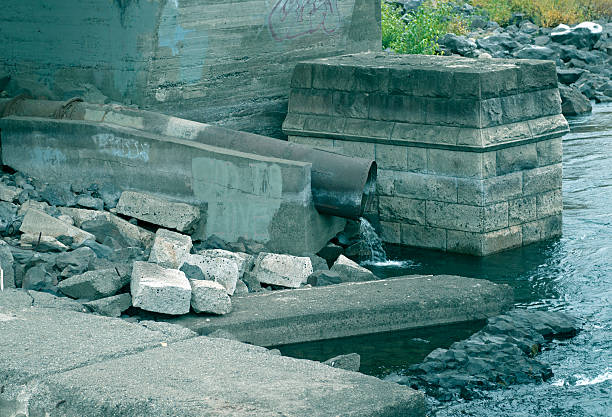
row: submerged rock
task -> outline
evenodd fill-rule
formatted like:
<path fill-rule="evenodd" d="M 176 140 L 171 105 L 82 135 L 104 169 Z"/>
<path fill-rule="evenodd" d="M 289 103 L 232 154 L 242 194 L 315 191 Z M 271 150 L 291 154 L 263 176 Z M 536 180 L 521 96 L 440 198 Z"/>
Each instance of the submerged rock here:
<path fill-rule="evenodd" d="M 492 390 L 510 385 L 545 381 L 553 376 L 551 367 L 534 359 L 546 343 L 553 338 L 566 338 L 574 336 L 580 327 L 578 321 L 564 313 L 528 310 L 515 310 L 508 313 L 491 318 L 483 329 L 464 341 L 453 343 L 449 349 L 437 349 L 431 352 L 422 363 L 411 367 L 408 375 L 401 378 L 399 383 L 423 390 L 440 401 L 447 401 L 459 397 L 470 399 L 478 396 L 480 390 Z"/>

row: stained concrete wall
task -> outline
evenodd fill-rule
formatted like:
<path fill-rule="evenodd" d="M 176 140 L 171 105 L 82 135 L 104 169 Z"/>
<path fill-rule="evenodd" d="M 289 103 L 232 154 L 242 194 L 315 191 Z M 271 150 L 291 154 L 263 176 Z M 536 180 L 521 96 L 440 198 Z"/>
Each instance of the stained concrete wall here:
<path fill-rule="evenodd" d="M 380 0 L 74 0 L 49 3 L 43 0 L 4 0 L 0 21 L 0 69 L 18 79 L 20 86 L 39 96 L 61 100 L 83 92 L 82 84 L 91 84 L 113 100 L 130 103 L 197 121 L 216 122 L 227 127 L 276 136 L 281 135 L 281 124 L 285 116 L 291 75 L 295 63 L 302 60 L 351 52 L 380 49 Z"/>

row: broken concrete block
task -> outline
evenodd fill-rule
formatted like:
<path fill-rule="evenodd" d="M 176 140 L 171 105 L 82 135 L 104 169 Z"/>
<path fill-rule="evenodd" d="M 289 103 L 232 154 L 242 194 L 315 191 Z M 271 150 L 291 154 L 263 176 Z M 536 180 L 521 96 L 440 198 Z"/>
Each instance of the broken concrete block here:
<path fill-rule="evenodd" d="M 155 234 L 143 228 L 133 224 L 119 217 L 108 212 L 102 211 L 65 207 L 60 207 L 59 209 L 61 213 L 70 216 L 74 221 L 75 226 L 80 227 L 83 223 L 87 221 L 103 219 L 108 221 L 115 226 L 126 240 L 134 240 L 138 241 L 147 248 L 152 246 Z"/>
<path fill-rule="evenodd" d="M 188 233 L 193 231 L 200 219 L 200 209 L 189 204 L 172 202 L 150 194 L 130 191 L 126 191 L 122 193 L 116 208 L 116 212 L 122 214 L 167 228 L 174 229 L 179 231 Z"/>
<path fill-rule="evenodd" d="M 20 230 L 23 233 L 28 233 L 37 236 L 40 234 L 44 236 L 50 236 L 54 238 L 61 236 L 68 236 L 73 238 L 75 244 L 79 245 L 88 239 L 95 240 L 93 235 L 83 230 L 65 223 L 41 211 L 31 208 L 26 211 Z"/>
<path fill-rule="evenodd" d="M 263 252 L 259 254 L 255 261 L 253 273 L 257 278 L 260 283 L 271 284 L 291 288 L 297 288 L 307 281 L 308 276 L 313 273 L 312 263 L 309 257 L 298 257 L 289 255 L 268 253 Z"/>
<path fill-rule="evenodd" d="M 21 234 L 20 242 L 20 246 L 23 248 L 36 250 L 38 252 L 63 252 L 68 250 L 69 248 L 53 237 L 45 235 L 36 235 L 28 233 Z"/>
<path fill-rule="evenodd" d="M 340 355 L 329 359 L 324 362 L 323 363 L 329 366 L 350 371 L 358 372 L 360 367 L 360 355 L 356 353 L 349 353 L 351 354 Z"/>
<path fill-rule="evenodd" d="M 97 210 L 103 210 L 104 207 L 104 203 L 102 199 L 93 197 L 88 195 L 81 195 L 77 197 L 76 202 L 77 205 L 82 207 L 89 208 Z"/>
<path fill-rule="evenodd" d="M 339 274 L 343 282 L 348 282 L 369 281 L 377 279 L 375 275 L 370 271 L 362 267 L 355 262 L 342 255 L 340 255 L 329 271 L 335 272 Z"/>
<path fill-rule="evenodd" d="M 191 301 L 191 286 L 184 273 L 176 269 L 168 269 L 152 263 L 137 261 L 133 264 L 131 284 L 132 305 L 141 309 L 154 312 L 176 315 L 185 314 L 189 312 Z"/>
<path fill-rule="evenodd" d="M 93 250 L 88 247 L 81 247 L 72 251 L 58 254 L 55 263 L 58 269 L 62 270 L 61 275 L 63 277 L 68 277 L 74 275 L 81 274 L 86 271 L 90 263 L 96 256 Z"/>
<path fill-rule="evenodd" d="M 18 215 L 21 216 L 25 215 L 28 209 L 32 208 L 42 212 L 45 212 L 50 206 L 45 202 L 41 202 L 34 200 L 26 200 L 20 207 L 18 211 Z"/>
<path fill-rule="evenodd" d="M 120 294 L 113 296 L 104 298 L 84 303 L 84 306 L 90 311 L 105 316 L 114 317 L 118 317 L 133 304 L 130 294 Z"/>
<path fill-rule="evenodd" d="M 206 249 L 198 252 L 198 254 L 206 258 L 223 258 L 230 259 L 236 262 L 238 267 L 239 280 L 243 277 L 245 271 L 250 271 L 252 268 L 254 263 L 255 257 L 246 253 L 242 252 L 232 252 L 227 250 L 219 249 Z"/>
<path fill-rule="evenodd" d="M 82 274 L 73 276 L 62 281 L 57 286 L 63 294 L 76 299 L 81 299 L 96 300 L 114 295 L 125 285 L 130 281 L 126 276 L 120 276 L 114 268 L 89 271 Z"/>
<path fill-rule="evenodd" d="M 192 241 L 190 236 L 171 231 L 164 229 L 158 229 L 150 254 L 149 262 L 153 262 L 167 268 L 178 269 L 182 264 L 187 255 L 190 253 L 192 246 Z"/>
<path fill-rule="evenodd" d="M 229 295 L 233 295 L 239 278 L 239 266 L 235 260 L 223 257 L 216 257 L 190 254 L 186 256 L 184 261 L 180 268 L 189 279 L 202 280 L 209 280 L 214 281 L 222 285 L 226 290 Z"/>
<path fill-rule="evenodd" d="M 191 306 L 196 313 L 201 313 L 228 314 L 231 310 L 231 302 L 226 290 L 222 285 L 216 282 L 207 280 L 189 280 L 192 288 L 191 301 Z"/>
<path fill-rule="evenodd" d="M 13 202 L 19 195 L 23 190 L 19 188 L 12 186 L 8 186 L 1 183 L 0 184 L 0 200 L 8 202 Z"/>
<path fill-rule="evenodd" d="M 71 186 L 67 183 L 58 183 L 56 184 L 50 184 L 46 186 L 44 190 L 40 194 L 41 198 L 46 201 L 53 206 L 74 206 L 76 203 L 76 199 L 75 195 L 71 190 Z"/>

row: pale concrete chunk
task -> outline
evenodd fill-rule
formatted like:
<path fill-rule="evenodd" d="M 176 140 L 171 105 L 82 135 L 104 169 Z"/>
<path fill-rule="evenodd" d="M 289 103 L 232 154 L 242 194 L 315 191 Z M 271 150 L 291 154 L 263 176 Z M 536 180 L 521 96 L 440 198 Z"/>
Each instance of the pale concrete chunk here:
<path fill-rule="evenodd" d="M 245 271 L 250 271 L 254 263 L 255 257 L 246 253 L 240 252 L 233 252 L 221 249 L 208 249 L 197 252 L 204 257 L 219 258 L 224 258 L 234 260 L 238 265 L 238 271 L 240 280 L 243 276 Z"/>
<path fill-rule="evenodd" d="M 229 295 L 233 295 L 239 278 L 239 268 L 237 262 L 233 259 L 221 257 L 216 257 L 188 254 L 180 268 L 189 279 L 198 280 L 209 280 L 218 283 L 224 287 Z"/>
<path fill-rule="evenodd" d="M 359 372 L 360 364 L 360 355 L 356 353 L 349 353 L 351 354 L 340 355 L 329 359 L 323 362 L 325 364 L 329 366 L 355 372 Z"/>
<path fill-rule="evenodd" d="M 29 210 L 27 209 L 33 208 L 42 212 L 46 209 L 50 207 L 48 203 L 44 202 L 40 202 L 35 200 L 26 200 L 20 207 L 18 211 L 18 215 L 22 216 L 23 215 Z M 63 207 L 59 209 L 61 210 Z"/>
<path fill-rule="evenodd" d="M 370 271 L 362 267 L 353 261 L 341 254 L 339 257 L 330 269 L 330 270 L 338 273 L 341 277 L 343 282 L 369 281 L 377 279 L 375 275 Z"/>
<path fill-rule="evenodd" d="M 185 235 L 164 229 L 159 229 L 156 234 L 153 246 L 150 253 L 149 262 L 153 262 L 167 268 L 178 269 L 181 265 L 186 257 L 190 252 L 192 247 L 192 241 L 190 236 Z"/>
<path fill-rule="evenodd" d="M 72 237 L 75 244 L 79 245 L 87 239 L 95 240 L 95 236 L 83 230 L 65 223 L 41 211 L 31 208 L 25 214 L 20 230 L 23 233 L 28 233 L 38 236 L 40 232 L 44 236 L 49 236 L 56 238 L 62 235 Z"/>
<path fill-rule="evenodd" d="M 231 303 L 230 298 L 225 288 L 219 283 L 207 280 L 189 280 L 192 289 L 191 300 L 191 306 L 196 313 L 201 313 L 228 314 L 231 310 Z"/>
<path fill-rule="evenodd" d="M 175 269 L 167 269 L 155 264 L 139 261 L 135 261 L 133 267 L 131 285 L 132 305 L 141 309 L 149 311 L 177 315 L 189 313 L 191 298 L 191 287 L 183 272 Z"/>
<path fill-rule="evenodd" d="M 271 284 L 291 288 L 297 288 L 307 281 L 308 276 L 313 273 L 312 263 L 309 257 L 299 257 L 281 254 L 264 253 L 260 253 L 256 259 L 253 273 L 261 283 Z"/>
<path fill-rule="evenodd" d="M 117 227 L 122 236 L 128 240 L 135 240 L 140 242 L 146 247 L 151 247 L 155 238 L 155 234 L 143 228 L 133 224 L 119 217 L 108 212 L 69 207 L 59 207 L 60 212 L 64 215 L 69 215 L 73 220 L 76 227 L 81 227 L 82 223 L 86 221 L 103 219 L 108 221 Z"/>
<path fill-rule="evenodd" d="M 62 281 L 58 285 L 59 289 L 66 295 L 73 298 L 82 299 L 95 300 L 111 296 L 117 293 L 128 281 L 127 277 L 121 276 L 118 274 L 115 268 L 109 268 L 86 272 L 82 274 L 73 276 Z"/>
<path fill-rule="evenodd" d="M 118 317 L 133 304 L 130 294 L 121 294 L 114 296 L 108 297 L 84 303 L 84 306 L 93 312 L 105 316 L 114 317 Z"/>
<path fill-rule="evenodd" d="M 192 232 L 200 218 L 200 212 L 199 208 L 183 203 L 171 202 L 150 194 L 128 191 L 122 193 L 116 208 L 116 212 L 167 228 L 174 229 L 183 232 Z"/>
<path fill-rule="evenodd" d="M 19 195 L 23 190 L 19 188 L 12 186 L 8 186 L 0 183 L 0 200 L 9 202 L 13 202 Z"/>
<path fill-rule="evenodd" d="M 28 233 L 23 233 L 20 238 L 20 246 L 24 248 L 35 248 L 38 252 L 57 251 L 67 251 L 69 248 L 53 237 L 44 235 L 40 236 Z"/>

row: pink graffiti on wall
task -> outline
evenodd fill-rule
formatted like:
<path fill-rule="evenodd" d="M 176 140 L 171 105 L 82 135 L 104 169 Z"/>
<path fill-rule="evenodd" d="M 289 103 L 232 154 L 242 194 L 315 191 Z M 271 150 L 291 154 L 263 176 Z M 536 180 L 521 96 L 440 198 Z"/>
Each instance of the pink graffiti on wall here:
<path fill-rule="evenodd" d="M 340 21 L 340 15 L 337 4 L 337 0 L 278 0 L 271 12 L 268 18 L 268 27 L 273 38 L 278 41 L 290 40 L 321 31 L 328 35 L 332 35 L 338 28 Z"/>

